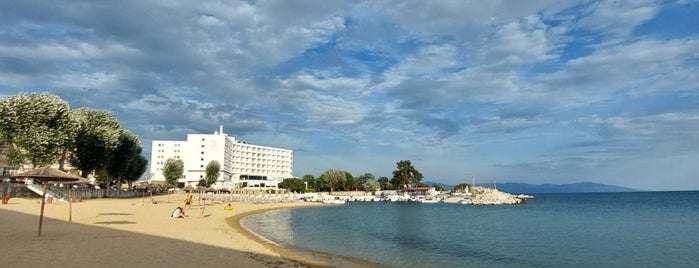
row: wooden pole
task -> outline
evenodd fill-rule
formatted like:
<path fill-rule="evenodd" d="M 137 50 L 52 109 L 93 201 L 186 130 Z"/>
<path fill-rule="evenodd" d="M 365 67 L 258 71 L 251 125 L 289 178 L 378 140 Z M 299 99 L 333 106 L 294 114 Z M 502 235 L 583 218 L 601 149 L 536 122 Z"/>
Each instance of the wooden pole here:
<path fill-rule="evenodd" d="M 68 192 L 69 196 L 69 222 L 72 222 L 72 204 L 73 200 L 72 193 L 72 185 L 69 184 L 68 186 L 69 188 Z"/>
<path fill-rule="evenodd" d="M 41 205 L 41 209 L 39 221 L 38 233 L 37 236 L 41 236 L 41 234 L 43 219 L 44 210 L 46 194 L 47 190 L 48 183 L 44 181 L 43 186 L 43 191 Z"/>

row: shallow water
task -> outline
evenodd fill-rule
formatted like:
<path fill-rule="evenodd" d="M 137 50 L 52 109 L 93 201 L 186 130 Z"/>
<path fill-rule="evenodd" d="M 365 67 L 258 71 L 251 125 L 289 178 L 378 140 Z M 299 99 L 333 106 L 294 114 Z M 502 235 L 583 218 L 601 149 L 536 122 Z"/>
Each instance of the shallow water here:
<path fill-rule="evenodd" d="M 342 205 L 276 210 L 250 216 L 242 220 L 243 224 L 257 233 L 281 245 L 291 245 L 312 250 L 353 257 L 397 267 L 559 267 L 564 266 L 587 267 L 699 267 L 699 192 L 636 192 L 634 193 L 542 194 L 522 205 L 508 206 L 475 206 L 455 204 L 429 204 L 378 202 L 358 202 Z"/>

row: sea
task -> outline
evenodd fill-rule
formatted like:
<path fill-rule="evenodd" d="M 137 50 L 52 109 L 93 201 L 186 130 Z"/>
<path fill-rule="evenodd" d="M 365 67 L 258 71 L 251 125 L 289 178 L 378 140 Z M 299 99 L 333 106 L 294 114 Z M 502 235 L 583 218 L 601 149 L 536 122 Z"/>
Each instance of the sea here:
<path fill-rule="evenodd" d="M 246 217 L 240 222 L 249 230 L 279 245 L 356 258 L 393 267 L 699 267 L 699 191 L 680 192 L 652 192 L 539 194 L 522 205 L 482 206 L 443 203 L 429 204 L 402 202 L 350 202 L 340 205 L 275 210 Z"/>

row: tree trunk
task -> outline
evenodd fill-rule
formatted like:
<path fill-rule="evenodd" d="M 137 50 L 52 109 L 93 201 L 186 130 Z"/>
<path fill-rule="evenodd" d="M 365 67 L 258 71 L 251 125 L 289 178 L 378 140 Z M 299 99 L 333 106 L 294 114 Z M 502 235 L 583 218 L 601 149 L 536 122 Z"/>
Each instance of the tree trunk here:
<path fill-rule="evenodd" d="M 67 153 L 67 149 L 64 149 L 64 150 L 61 156 L 58 161 L 59 165 L 59 170 L 64 171 L 64 164 L 66 159 Z"/>

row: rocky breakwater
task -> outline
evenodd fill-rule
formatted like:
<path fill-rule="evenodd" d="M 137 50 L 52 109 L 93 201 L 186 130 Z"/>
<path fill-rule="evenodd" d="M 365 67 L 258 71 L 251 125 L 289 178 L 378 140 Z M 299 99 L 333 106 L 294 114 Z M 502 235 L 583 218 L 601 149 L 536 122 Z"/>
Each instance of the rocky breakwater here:
<path fill-rule="evenodd" d="M 499 191 L 495 189 L 488 188 L 482 187 L 472 187 L 470 190 L 471 198 L 466 201 L 467 204 L 480 205 L 499 205 L 520 204 L 525 202 L 529 198 L 533 198 L 532 196 L 524 195 L 515 195 Z"/>

